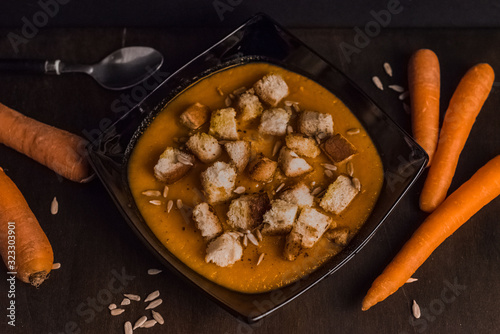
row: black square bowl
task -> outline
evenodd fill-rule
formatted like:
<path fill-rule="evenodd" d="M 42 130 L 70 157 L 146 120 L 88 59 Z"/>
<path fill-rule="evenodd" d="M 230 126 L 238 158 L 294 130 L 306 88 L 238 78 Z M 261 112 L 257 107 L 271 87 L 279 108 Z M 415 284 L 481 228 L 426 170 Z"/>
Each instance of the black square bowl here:
<path fill-rule="evenodd" d="M 342 73 L 267 16 L 260 14 L 255 16 L 233 32 L 174 73 L 140 103 L 105 131 L 99 139 L 89 145 L 88 149 L 92 166 L 130 226 L 138 236 L 164 264 L 218 303 L 232 314 L 247 322 L 257 321 L 294 299 L 337 270 L 357 253 L 369 240 L 424 169 L 428 158 L 424 151 L 371 100 L 352 82 Z M 383 164 L 385 176 L 380 195 L 371 215 L 346 248 L 312 273 L 289 285 L 267 293 L 247 294 L 233 291 L 218 285 L 196 273 L 170 253 L 149 229 L 136 206 L 128 184 L 128 159 L 138 139 L 154 118 L 170 100 L 195 81 L 223 68 L 253 61 L 263 61 L 277 65 L 305 76 L 317 82 L 340 98 L 365 127 L 377 148 Z M 281 298 L 276 298 L 277 292 Z"/>

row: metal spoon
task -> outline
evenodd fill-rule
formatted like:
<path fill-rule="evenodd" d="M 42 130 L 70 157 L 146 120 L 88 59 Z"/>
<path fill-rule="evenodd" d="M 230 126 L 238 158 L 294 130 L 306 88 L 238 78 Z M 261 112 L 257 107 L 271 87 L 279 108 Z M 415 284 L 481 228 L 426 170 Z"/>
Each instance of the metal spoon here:
<path fill-rule="evenodd" d="M 92 65 L 66 64 L 59 60 L 32 60 L 10 59 L 0 59 L 0 72 L 17 72 L 28 73 L 51 74 L 59 75 L 63 73 L 85 73 L 93 77 L 99 84 L 105 88 L 113 90 L 117 90 L 129 88 L 138 84 L 144 81 L 160 68 L 163 62 L 163 57 L 159 52 L 152 48 L 135 46 L 122 48 L 117 50 L 106 57 L 99 63 Z"/>

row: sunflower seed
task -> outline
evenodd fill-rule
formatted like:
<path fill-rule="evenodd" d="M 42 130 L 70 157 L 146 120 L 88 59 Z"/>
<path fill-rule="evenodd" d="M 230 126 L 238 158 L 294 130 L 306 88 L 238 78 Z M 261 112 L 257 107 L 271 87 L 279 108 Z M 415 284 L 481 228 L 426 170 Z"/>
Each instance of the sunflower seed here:
<path fill-rule="evenodd" d="M 246 236 L 247 236 L 249 241 L 256 246 L 260 245 L 259 244 L 259 243 L 255 236 L 250 232 L 251 233 L 247 233 Z"/>
<path fill-rule="evenodd" d="M 247 247 L 248 245 L 248 238 L 246 234 L 243 236 L 243 242 L 242 242 L 244 247 Z"/>
<path fill-rule="evenodd" d="M 231 106 L 232 102 L 232 101 L 231 97 L 227 96 L 229 97 L 226 97 L 225 102 L 225 106 L 227 107 Z"/>
<path fill-rule="evenodd" d="M 233 91 L 233 94 L 236 95 L 240 95 L 246 91 L 246 87 L 241 87 Z"/>
<path fill-rule="evenodd" d="M 132 334 L 133 332 L 133 330 L 132 325 L 130 321 L 127 321 L 124 325 L 124 333 L 127 334 Z"/>
<path fill-rule="evenodd" d="M 233 233 L 237 235 L 239 237 L 244 237 L 244 234 L 242 232 L 236 231 L 232 231 L 234 232 L 230 232 L 228 233 Z"/>
<path fill-rule="evenodd" d="M 294 102 L 287 100 L 285 102 L 284 100 L 284 105 L 287 106 L 292 106 Z"/>
<path fill-rule="evenodd" d="M 117 305 L 113 303 L 113 304 L 108 305 L 108 308 L 110 311 L 116 309 L 117 307 Z"/>
<path fill-rule="evenodd" d="M 256 234 L 257 238 L 259 241 L 260 243 L 263 239 L 263 238 L 260 230 L 256 230 Z"/>
<path fill-rule="evenodd" d="M 59 263 L 53 263 L 52 268 L 52 270 L 56 270 L 61 268 L 61 264 Z"/>
<path fill-rule="evenodd" d="M 371 78 L 373 79 L 372 80 L 376 87 L 381 90 L 384 90 L 383 85 L 380 79 L 376 76 L 375 76 Z"/>
<path fill-rule="evenodd" d="M 292 107 L 295 111 L 296 112 L 300 112 L 300 108 L 298 102 L 297 102 L 293 104 Z"/>
<path fill-rule="evenodd" d="M 242 186 L 237 187 L 236 190 L 235 188 L 233 192 L 237 194 L 243 194 L 245 192 L 246 188 Z"/>
<path fill-rule="evenodd" d="M 133 294 L 123 294 L 123 296 L 131 300 L 135 301 L 139 301 L 141 300 L 140 296 Z"/>
<path fill-rule="evenodd" d="M 162 272 L 162 270 L 156 269 L 148 269 L 148 272 L 147 270 L 148 275 L 156 275 Z"/>
<path fill-rule="evenodd" d="M 176 205 L 178 209 L 182 209 L 183 205 L 183 203 L 181 199 L 177 199 L 176 204 Z"/>
<path fill-rule="evenodd" d="M 324 174 L 329 178 L 333 178 L 334 175 L 332 171 L 327 169 L 324 171 Z"/>
<path fill-rule="evenodd" d="M 275 192 L 278 193 L 281 189 L 282 191 L 282 189 L 285 185 L 285 183 L 281 183 L 276 189 Z"/>
<path fill-rule="evenodd" d="M 117 308 L 112 310 L 110 311 L 112 312 L 110 312 L 112 316 L 116 316 L 121 314 L 126 311 L 124 310 L 126 309 L 121 309 Z"/>
<path fill-rule="evenodd" d="M 130 305 L 131 302 L 130 299 L 126 298 L 124 298 L 121 303 L 120 305 L 122 306 L 126 305 Z"/>
<path fill-rule="evenodd" d="M 58 213 L 59 205 L 56 197 L 54 197 L 52 202 L 51 203 L 51 208 L 50 210 L 52 215 L 56 215 Z"/>
<path fill-rule="evenodd" d="M 405 112 L 405 113 L 410 114 L 411 112 L 409 105 L 405 103 L 403 103 L 403 108 Z"/>
<path fill-rule="evenodd" d="M 345 132 L 349 135 L 354 135 L 359 133 L 360 131 L 360 129 L 358 128 L 353 128 L 348 130 Z"/>
<path fill-rule="evenodd" d="M 408 283 L 412 283 L 418 281 L 418 279 L 414 278 L 410 278 L 405 282 Z"/>
<path fill-rule="evenodd" d="M 173 206 L 173 201 L 171 200 L 170 199 L 167 205 L 167 212 L 168 214 L 171 210 Z"/>
<path fill-rule="evenodd" d="M 157 190 L 146 190 L 148 191 L 144 191 L 143 190 L 142 195 L 150 197 L 157 197 L 161 196 L 161 192 Z"/>
<path fill-rule="evenodd" d="M 290 125 L 288 125 L 287 128 L 287 134 L 289 134 L 293 133 L 293 127 Z"/>
<path fill-rule="evenodd" d="M 360 182 L 358 178 L 353 178 L 352 181 L 354 187 L 359 191 L 361 191 L 361 186 Z"/>
<path fill-rule="evenodd" d="M 162 303 L 162 299 L 157 299 L 153 301 L 146 307 L 146 310 L 155 308 L 161 304 Z"/>
<path fill-rule="evenodd" d="M 290 115 L 293 113 L 292 108 L 289 106 L 284 106 L 285 111 Z"/>
<path fill-rule="evenodd" d="M 391 78 L 393 75 L 393 73 L 391 65 L 389 63 L 385 62 L 383 65 L 385 71 Z"/>
<path fill-rule="evenodd" d="M 163 192 L 163 197 L 166 198 L 167 198 L 169 190 L 169 187 L 167 186 L 165 186 Z"/>
<path fill-rule="evenodd" d="M 147 320 L 147 316 L 143 316 L 137 320 L 134 325 L 133 330 L 134 330 L 142 326 Z"/>
<path fill-rule="evenodd" d="M 193 163 L 185 156 L 181 154 L 177 155 L 177 158 L 178 162 L 179 162 L 185 165 L 193 166 Z"/>
<path fill-rule="evenodd" d="M 228 96 L 232 99 L 236 98 L 235 97 L 234 94 L 230 93 L 229 94 Z"/>
<path fill-rule="evenodd" d="M 222 95 L 223 97 L 224 93 L 220 87 L 216 87 L 216 90 L 221 97 Z"/>
<path fill-rule="evenodd" d="M 390 85 L 387 87 L 393 90 L 393 91 L 401 93 L 405 91 L 404 87 L 403 87 L 399 85 Z"/>
<path fill-rule="evenodd" d="M 402 94 L 400 94 L 398 98 L 400 99 L 398 100 L 403 100 L 407 98 L 409 96 L 409 92 L 407 91 L 403 92 Z"/>
<path fill-rule="evenodd" d="M 337 170 L 337 166 L 331 164 L 325 163 L 321 165 L 326 169 L 333 171 L 336 171 Z"/>
<path fill-rule="evenodd" d="M 149 203 L 157 206 L 159 206 L 163 203 L 159 200 L 150 200 Z"/>
<path fill-rule="evenodd" d="M 264 257 L 265 253 L 261 253 L 258 260 L 256 265 L 258 266 L 262 261 Z"/>
<path fill-rule="evenodd" d="M 275 156 L 278 152 L 282 145 L 281 141 L 277 141 L 274 146 L 274 148 L 273 146 L 272 156 Z"/>
<path fill-rule="evenodd" d="M 290 154 L 290 156 L 297 158 L 299 158 L 299 156 L 297 155 L 298 154 L 293 151 L 291 151 Z"/>
<path fill-rule="evenodd" d="M 413 300 L 412 309 L 413 316 L 417 319 L 419 319 L 421 315 L 421 311 L 419 305 L 415 302 L 417 301 Z"/>
<path fill-rule="evenodd" d="M 354 170 L 352 162 L 348 161 L 350 162 L 347 162 L 346 166 L 346 170 L 349 176 L 353 176 Z"/>
<path fill-rule="evenodd" d="M 154 326 L 155 324 L 156 326 L 157 321 L 153 319 L 151 320 L 149 320 L 144 323 L 141 327 L 142 328 L 150 328 Z"/>
<path fill-rule="evenodd" d="M 317 134 L 317 138 L 320 140 L 322 140 L 326 138 L 327 136 L 327 134 L 323 132 L 319 132 L 321 133 Z"/>
<path fill-rule="evenodd" d="M 312 196 L 316 196 L 317 195 L 323 190 L 322 187 L 317 187 L 313 189 L 311 193 Z"/>
<path fill-rule="evenodd" d="M 157 290 L 153 292 L 148 295 L 144 301 L 144 302 L 148 302 L 152 301 L 160 296 L 160 292 Z"/>
<path fill-rule="evenodd" d="M 164 320 L 160 313 L 156 312 L 157 311 L 152 310 L 152 315 L 154 319 L 155 320 L 161 325 L 165 324 L 164 323 Z"/>

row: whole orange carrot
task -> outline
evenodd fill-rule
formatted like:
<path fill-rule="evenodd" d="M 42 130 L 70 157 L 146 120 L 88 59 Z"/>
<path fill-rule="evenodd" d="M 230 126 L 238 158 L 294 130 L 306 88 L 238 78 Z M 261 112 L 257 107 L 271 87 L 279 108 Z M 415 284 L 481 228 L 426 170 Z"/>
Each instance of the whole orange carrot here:
<path fill-rule="evenodd" d="M 22 281 L 37 286 L 39 286 L 47 277 L 52 268 L 53 262 L 53 250 L 46 236 L 33 213 L 29 207 L 25 199 L 17 187 L 12 181 L 4 172 L 0 167 L 0 253 L 7 267 L 8 272 L 17 272 L 17 277 Z"/>
<path fill-rule="evenodd" d="M 453 193 L 425 220 L 382 273 L 373 283 L 362 303 L 362 310 L 367 310 L 374 305 L 385 299 L 399 289 L 425 261 L 438 246 L 483 207 L 495 198 L 500 195 L 500 155 L 494 158 L 476 172 L 472 177 Z"/>
<path fill-rule="evenodd" d="M 42 164 L 48 167 L 60 175 L 73 181 L 83 182 L 90 177 L 90 168 L 84 154 L 84 149 L 86 142 L 83 138 L 70 133 L 42 123 L 21 114 L 0 103 L 0 143 L 4 144 L 24 154 Z"/>
<path fill-rule="evenodd" d="M 469 134 L 477 116 L 490 92 L 494 79 L 494 70 L 487 64 L 478 64 L 470 69 L 461 80 L 451 99 L 442 127 L 438 144 L 437 149 L 420 197 L 420 209 L 426 212 L 432 212 L 445 199 L 457 166 L 460 154 L 465 144 Z"/>
<path fill-rule="evenodd" d="M 439 110 L 440 88 L 440 68 L 438 59 L 436 55 L 433 51 L 426 49 L 421 49 L 414 53 L 409 62 L 408 69 L 408 73 L 409 89 L 411 101 L 411 108 L 412 128 L 413 136 L 417 142 L 427 153 L 429 157 L 428 167 L 430 166 L 436 149 L 439 133 Z"/>

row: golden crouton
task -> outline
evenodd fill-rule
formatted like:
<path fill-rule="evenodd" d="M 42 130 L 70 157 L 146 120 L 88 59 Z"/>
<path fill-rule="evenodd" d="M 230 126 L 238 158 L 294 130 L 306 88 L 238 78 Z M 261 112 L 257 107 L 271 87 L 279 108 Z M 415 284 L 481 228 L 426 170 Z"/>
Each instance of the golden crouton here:
<path fill-rule="evenodd" d="M 208 203 L 203 202 L 196 205 L 193 210 L 192 215 L 195 222 L 196 227 L 200 230 L 201 234 L 206 240 L 210 240 L 223 232 L 222 226 L 218 217 L 215 213 L 213 209 Z"/>
<path fill-rule="evenodd" d="M 322 149 L 325 153 L 332 161 L 336 163 L 340 163 L 354 156 L 357 152 L 356 148 L 343 136 L 341 134 L 337 134 L 325 141 L 321 146 Z"/>
<path fill-rule="evenodd" d="M 180 118 L 181 123 L 190 129 L 196 129 L 207 122 L 209 118 L 210 112 L 208 107 L 199 103 L 195 103 L 187 108 L 181 115 Z"/>
<path fill-rule="evenodd" d="M 167 147 L 160 157 L 157 163 L 154 167 L 154 174 L 156 178 L 160 181 L 170 184 L 175 182 L 180 179 L 187 174 L 194 164 L 195 160 L 194 156 L 190 154 L 183 152 L 178 149 L 171 147 Z"/>
<path fill-rule="evenodd" d="M 354 198 L 359 192 L 357 188 L 353 184 L 350 178 L 344 175 L 339 175 L 335 181 L 331 184 L 329 186 L 327 190 L 320 203 L 320 206 L 325 210 L 337 214 L 341 213 L 351 202 Z"/>
<path fill-rule="evenodd" d="M 236 111 L 232 108 L 226 108 L 214 111 L 211 116 L 209 134 L 216 137 L 220 139 L 231 140 L 237 140 L 238 136 L 236 118 Z"/>
<path fill-rule="evenodd" d="M 265 193 L 257 193 L 249 195 L 244 195 L 232 201 L 229 207 L 229 211 L 227 213 L 228 218 L 227 222 L 233 229 L 250 230 L 256 227 L 262 223 L 264 213 L 266 212 L 269 206 L 269 196 Z"/>
<path fill-rule="evenodd" d="M 319 149 L 315 140 L 302 134 L 293 133 L 286 136 L 285 140 L 286 146 L 299 155 L 311 158 L 315 158 L 321 153 Z"/>
<path fill-rule="evenodd" d="M 251 179 L 255 181 L 264 182 L 270 181 L 272 179 L 275 172 L 277 168 L 278 164 L 277 162 L 267 158 L 262 155 L 260 155 L 249 164 L 248 169 L 248 173 Z"/>
<path fill-rule="evenodd" d="M 281 75 L 270 73 L 255 83 L 253 87 L 255 91 L 255 93 L 259 96 L 261 100 L 265 102 L 269 105 L 274 107 L 285 97 L 288 95 L 288 87 L 286 83 L 281 76 Z"/>
<path fill-rule="evenodd" d="M 205 133 L 197 133 L 191 136 L 186 144 L 190 151 L 194 153 L 202 162 L 206 163 L 210 163 L 214 161 L 219 157 L 222 152 L 220 145 L 217 140 L 212 136 Z"/>

